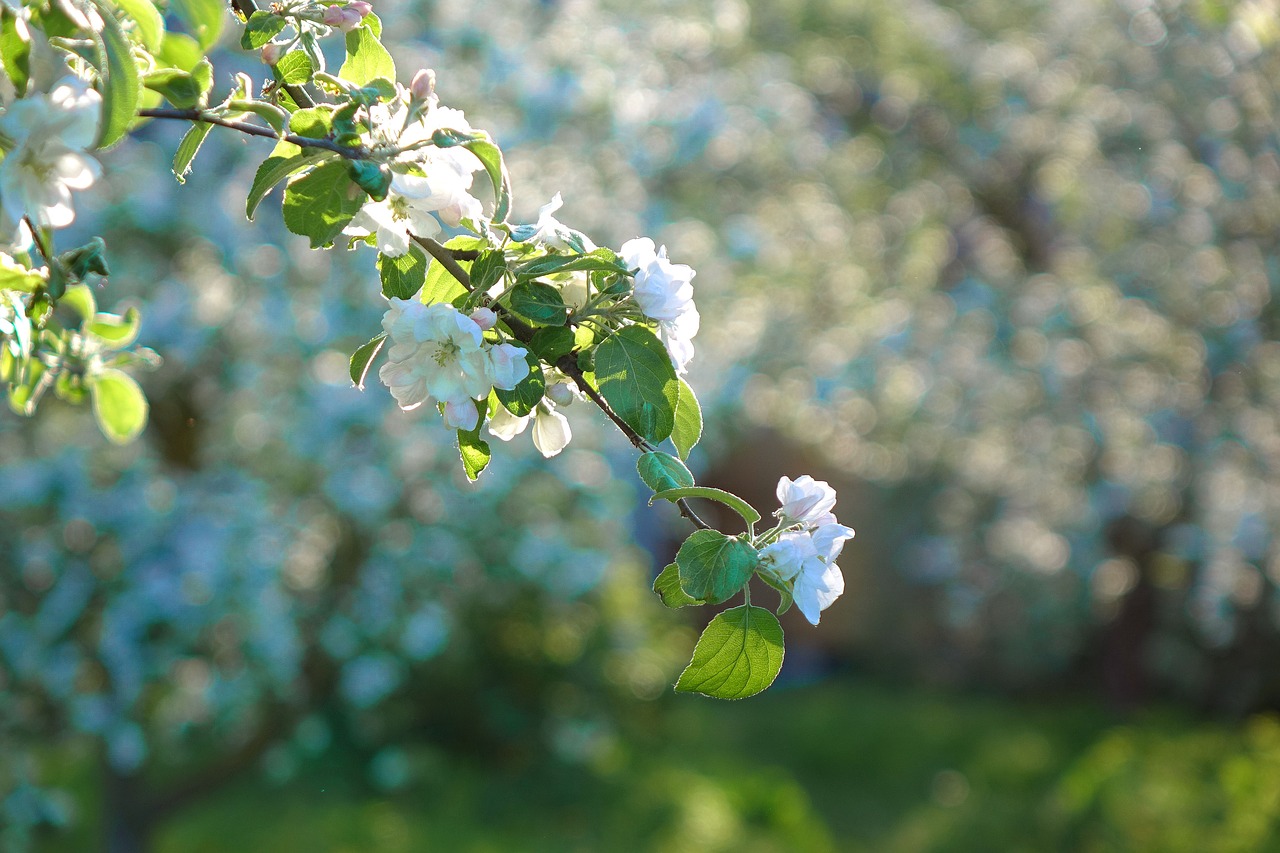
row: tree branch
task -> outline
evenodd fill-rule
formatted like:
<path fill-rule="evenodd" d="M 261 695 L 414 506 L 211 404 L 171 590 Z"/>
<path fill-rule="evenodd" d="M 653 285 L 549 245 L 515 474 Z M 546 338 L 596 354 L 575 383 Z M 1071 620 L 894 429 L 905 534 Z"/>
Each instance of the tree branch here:
<path fill-rule="evenodd" d="M 137 114 L 141 117 L 160 119 L 170 119 L 206 123 L 238 131 L 247 135 L 278 140 L 284 140 L 304 148 L 316 148 L 331 151 L 346 159 L 358 160 L 367 158 L 370 152 L 363 146 L 347 147 L 327 139 L 301 136 L 290 134 L 278 134 L 270 128 L 222 118 L 198 109 L 149 108 L 139 110 Z"/>
<path fill-rule="evenodd" d="M 315 101 L 303 87 L 292 84 L 282 83 L 281 85 L 299 107 L 306 108 L 315 106 Z M 247 21 L 258 10 L 255 0 L 231 0 L 231 7 Z"/>

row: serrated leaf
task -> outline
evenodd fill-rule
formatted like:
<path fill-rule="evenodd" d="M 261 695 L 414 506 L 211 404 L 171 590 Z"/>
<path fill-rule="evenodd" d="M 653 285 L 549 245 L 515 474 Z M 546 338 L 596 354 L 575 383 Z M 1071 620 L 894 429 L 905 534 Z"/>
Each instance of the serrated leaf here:
<path fill-rule="evenodd" d="M 676 686 L 676 691 L 699 693 L 713 698 L 730 699 L 743 699 L 763 691 L 773 683 L 781 669 L 784 655 L 784 635 L 780 624 L 774 615 L 764 608 L 743 605 L 720 613 L 708 624 L 695 647 L 692 660 L 681 675 Z"/>
<path fill-rule="evenodd" d="M 661 499 L 674 502 L 686 498 L 693 497 L 714 500 L 728 506 L 740 515 L 749 524 L 754 524 L 759 521 L 761 517 L 757 511 L 743 499 L 726 491 L 710 487 L 693 486 L 658 492 L 650 501 L 651 505 L 653 501 Z"/>
<path fill-rule="evenodd" d="M 132 47 L 115 16 L 114 7 L 109 3 L 99 0 L 98 7 L 104 26 L 95 39 L 102 53 L 102 61 L 98 68 L 101 79 L 102 106 L 97 147 L 108 148 L 123 138 L 134 118 L 139 94 L 139 81 L 137 67 L 132 54 Z"/>
<path fill-rule="evenodd" d="M 283 56 L 275 66 L 277 79 L 286 84 L 293 85 L 299 85 L 309 82 L 314 71 L 314 67 L 310 58 L 302 51 L 291 51 Z"/>
<path fill-rule="evenodd" d="M 523 417 L 531 413 L 544 396 L 546 387 L 544 375 L 537 357 L 528 352 L 526 357 L 530 370 L 528 375 L 510 391 L 495 388 L 494 393 L 503 406 L 514 415 Z"/>
<path fill-rule="evenodd" d="M 359 390 L 363 390 L 365 378 L 373 360 L 383 346 L 387 337 L 385 333 L 377 336 L 358 348 L 352 355 L 349 362 L 349 374 L 354 384 Z"/>
<path fill-rule="evenodd" d="M 207 51 L 218 39 L 225 23 L 226 3 L 221 0 L 173 0 L 170 8 L 179 18 L 194 37 L 203 51 Z"/>
<path fill-rule="evenodd" d="M 567 321 L 568 311 L 558 290 L 552 286 L 539 282 L 525 282 L 511 289 L 509 296 L 511 309 L 534 324 L 562 326 Z"/>
<path fill-rule="evenodd" d="M 674 609 L 690 606 L 699 606 L 707 603 L 688 596 L 680 586 L 677 564 L 673 563 L 665 567 L 655 580 L 653 586 L 653 590 L 660 598 L 665 606 Z"/>
<path fill-rule="evenodd" d="M 414 245 L 407 252 L 399 256 L 394 257 L 379 253 L 377 264 L 381 281 L 383 295 L 389 298 L 411 299 L 424 285 L 428 261 L 424 254 Z"/>
<path fill-rule="evenodd" d="M 566 255 L 552 254 L 535 259 L 517 267 L 515 271 L 519 280 L 529 280 L 553 274 L 580 271 L 626 272 L 625 264 L 609 249 L 601 248 L 584 255 Z"/>
<path fill-rule="evenodd" d="M 500 250 L 489 249 L 481 252 L 480 256 L 473 262 L 469 272 L 473 291 L 480 292 L 486 292 L 499 281 L 505 271 L 505 254 Z"/>
<path fill-rule="evenodd" d="M 137 437 L 146 425 L 149 408 L 146 398 L 138 384 L 127 374 L 115 369 L 104 369 L 92 375 L 89 386 L 94 414 L 101 430 L 108 439 L 117 444 L 125 444 Z"/>
<path fill-rule="evenodd" d="M 477 431 L 457 431 L 459 451 L 468 480 L 474 482 L 489 463 L 491 456 L 490 446 L 487 442 L 479 438 Z"/>
<path fill-rule="evenodd" d="M 679 379 L 678 397 L 671 439 L 681 459 L 687 459 L 692 449 L 699 441 L 703 430 L 703 421 L 699 403 L 693 390 L 684 379 Z"/>
<path fill-rule="evenodd" d="M 536 330 L 529 344 L 530 351 L 549 364 L 554 364 L 561 358 L 571 352 L 575 344 L 575 335 L 573 330 L 565 326 L 550 326 Z"/>
<path fill-rule="evenodd" d="M 637 470 L 642 481 L 652 490 L 659 493 L 667 490 L 694 486 L 695 481 L 693 475 L 679 459 L 660 451 L 653 451 L 642 454 L 637 461 Z"/>
<path fill-rule="evenodd" d="M 174 106 L 185 110 L 194 107 L 201 102 L 202 89 L 192 74 L 173 68 L 160 68 L 146 75 L 142 81 L 145 87 L 160 94 Z"/>
<path fill-rule="evenodd" d="M 263 47 L 284 29 L 287 22 L 283 17 L 264 10 L 258 10 L 253 13 L 245 24 L 241 38 L 241 47 L 248 51 L 257 50 Z"/>
<path fill-rule="evenodd" d="M 626 327 L 603 341 L 594 351 L 594 368 L 598 389 L 613 410 L 629 427 L 651 442 L 661 442 L 671 435 L 678 396 L 678 381 L 665 347 L 647 328 L 637 325 Z"/>
<path fill-rule="evenodd" d="M 19 98 L 25 93 L 30 76 L 30 64 L 31 42 L 29 32 L 25 24 L 20 26 L 17 17 L 7 9 L 0 18 L 0 63 L 12 83 Z"/>
<path fill-rule="evenodd" d="M 195 122 L 190 128 L 179 143 L 175 152 L 173 164 L 173 172 L 178 183 L 185 183 L 186 176 L 191 170 L 191 165 L 198 151 L 214 125 L 203 122 Z"/>
<path fill-rule="evenodd" d="M 360 26 L 347 33 L 345 39 L 347 57 L 339 71 L 338 76 L 358 86 L 363 86 L 378 78 L 390 80 L 396 79 L 395 68 L 392 58 L 374 32 L 373 27 L 377 26 L 380 32 L 381 25 L 376 15 L 370 14 L 364 20 Z"/>
<path fill-rule="evenodd" d="M 333 130 L 333 111 L 332 107 L 325 105 L 311 108 L 300 109 L 290 114 L 288 124 L 291 133 L 305 137 L 324 138 Z"/>
<path fill-rule="evenodd" d="M 309 237 L 311 248 L 318 248 L 330 245 L 369 198 L 351 179 L 343 162 L 327 162 L 316 167 L 304 175 L 290 180 L 286 187 L 283 203 L 283 215 L 286 226 L 292 233 Z"/>
<path fill-rule="evenodd" d="M 136 32 L 144 47 L 149 51 L 154 53 L 159 50 L 165 34 L 163 17 L 153 3 L 149 0 L 113 0 L 136 24 Z"/>
<path fill-rule="evenodd" d="M 301 153 L 291 156 L 270 156 L 260 165 L 256 173 L 247 198 L 246 207 L 247 218 L 252 220 L 259 204 L 269 191 L 283 179 L 309 166 L 322 162 L 335 156 L 333 153 L 316 149 L 307 149 Z"/>
<path fill-rule="evenodd" d="M 736 537 L 731 537 L 714 530 L 697 530 L 682 544 L 676 555 L 682 589 L 691 596 L 714 604 L 724 601 L 741 591 L 749 580 L 759 562 L 758 552 L 750 543 Z"/>

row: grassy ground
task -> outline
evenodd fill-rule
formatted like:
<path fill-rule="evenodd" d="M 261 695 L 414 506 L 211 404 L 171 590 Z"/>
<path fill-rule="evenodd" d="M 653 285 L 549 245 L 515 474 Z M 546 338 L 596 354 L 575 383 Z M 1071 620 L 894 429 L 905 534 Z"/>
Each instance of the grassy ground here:
<path fill-rule="evenodd" d="M 312 760 L 286 785 L 251 777 L 165 823 L 157 840 L 161 853 L 408 851 L 817 851 L 1280 850 L 1280 721 L 1264 716 L 1235 727 L 1198 723 L 1170 714 L 1151 714 L 1123 724 L 1096 707 L 913 693 L 847 683 L 777 690 L 746 702 L 724 704 L 675 697 L 648 725 L 606 742 L 581 764 L 551 762 L 501 770 L 425 747 L 405 754 L 412 781 L 390 794 L 376 791 L 363 764 L 333 753 Z"/>

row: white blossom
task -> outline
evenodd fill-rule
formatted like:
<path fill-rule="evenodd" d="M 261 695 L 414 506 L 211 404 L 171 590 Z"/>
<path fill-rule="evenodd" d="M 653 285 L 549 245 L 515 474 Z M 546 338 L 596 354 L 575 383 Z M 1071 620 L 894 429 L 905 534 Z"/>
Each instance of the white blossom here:
<path fill-rule="evenodd" d="M 494 386 L 513 387 L 528 371 L 524 350 L 509 344 L 485 345 L 482 331 L 478 325 L 451 305 L 440 303 L 427 306 L 415 301 L 393 298 L 382 322 L 390 344 L 387 351 L 388 360 L 379 371 L 379 377 L 389 388 L 402 409 L 413 410 L 432 397 L 445 404 L 445 422 L 451 427 L 469 430 L 477 426 L 479 414 L 473 401 L 486 399 Z M 517 365 L 524 365 L 523 375 Z"/>
<path fill-rule="evenodd" d="M 645 316 L 658 321 L 658 337 L 664 344 L 678 373 L 683 374 L 694 353 L 692 341 L 699 328 L 700 318 L 693 301 L 693 290 L 691 281 L 696 273 L 687 265 L 671 263 L 667 257 L 665 245 L 657 250 L 651 238 L 635 238 L 623 244 L 620 254 L 629 268 L 637 269 L 634 280 L 633 298 Z"/>
<path fill-rule="evenodd" d="M 779 540 L 760 551 L 760 565 L 780 581 L 790 584 L 796 606 L 811 624 L 818 625 L 821 612 L 831 605 L 844 591 L 844 578 L 836 562 L 845 542 L 855 535 L 853 530 L 842 525 L 832 523 L 823 525 L 812 531 L 784 533 Z"/>
<path fill-rule="evenodd" d="M 99 163 L 85 152 L 96 141 L 101 109 L 101 95 L 76 78 L 64 78 L 48 95 L 35 95 L 13 102 L 0 117 L 0 133 L 16 143 L 0 164 L 0 238 L 12 245 L 22 239 L 20 224 L 25 216 L 38 226 L 61 228 L 71 224 L 75 217 L 70 191 L 89 188 L 100 175 Z"/>
<path fill-rule="evenodd" d="M 584 253 L 593 251 L 597 248 L 591 240 L 581 233 L 569 228 L 558 221 L 553 215 L 563 204 L 562 196 L 558 191 L 549 203 L 540 208 L 536 231 L 531 240 L 548 248 L 563 252 Z"/>
<path fill-rule="evenodd" d="M 794 481 L 784 476 L 779 480 L 776 491 L 781 508 L 773 513 L 786 525 L 800 523 L 810 527 L 836 523 L 832 510 L 836 502 L 836 492 L 827 482 L 814 480 L 810 475 L 802 475 Z"/>
<path fill-rule="evenodd" d="M 532 422 L 533 427 L 532 436 L 535 447 L 544 457 L 549 458 L 559 454 L 570 442 L 572 434 L 567 418 L 555 410 L 555 404 L 548 400 L 542 400 L 530 415 L 516 416 L 500 405 L 489 421 L 488 428 L 491 434 L 503 441 L 509 441 L 526 430 Z"/>

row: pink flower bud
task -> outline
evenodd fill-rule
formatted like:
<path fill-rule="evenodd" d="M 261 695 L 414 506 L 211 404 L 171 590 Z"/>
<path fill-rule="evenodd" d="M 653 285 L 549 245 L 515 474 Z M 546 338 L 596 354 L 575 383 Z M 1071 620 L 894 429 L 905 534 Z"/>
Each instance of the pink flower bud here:
<path fill-rule="evenodd" d="M 355 12 L 362 19 L 370 14 L 373 8 L 372 5 L 364 0 L 352 0 L 345 5 L 347 10 Z"/>
<path fill-rule="evenodd" d="M 485 307 L 480 307 L 471 313 L 470 318 L 475 323 L 483 330 L 488 330 L 494 327 L 497 321 L 497 314 L 492 310 Z"/>
<path fill-rule="evenodd" d="M 347 6 L 330 5 L 323 11 L 322 20 L 327 26 L 334 27 L 344 32 L 348 32 L 358 27 L 362 18 L 359 12 Z"/>
<path fill-rule="evenodd" d="M 434 71 L 430 69 L 421 69 L 414 76 L 410 84 L 409 89 L 412 98 L 417 101 L 426 101 L 434 94 L 435 79 Z"/>
<path fill-rule="evenodd" d="M 285 45 L 269 42 L 262 49 L 260 56 L 263 63 L 272 66 L 276 65 L 285 53 Z"/>
<path fill-rule="evenodd" d="M 326 26 L 337 27 L 343 22 L 343 8 L 337 5 L 330 5 L 325 8 L 321 19 Z"/>

